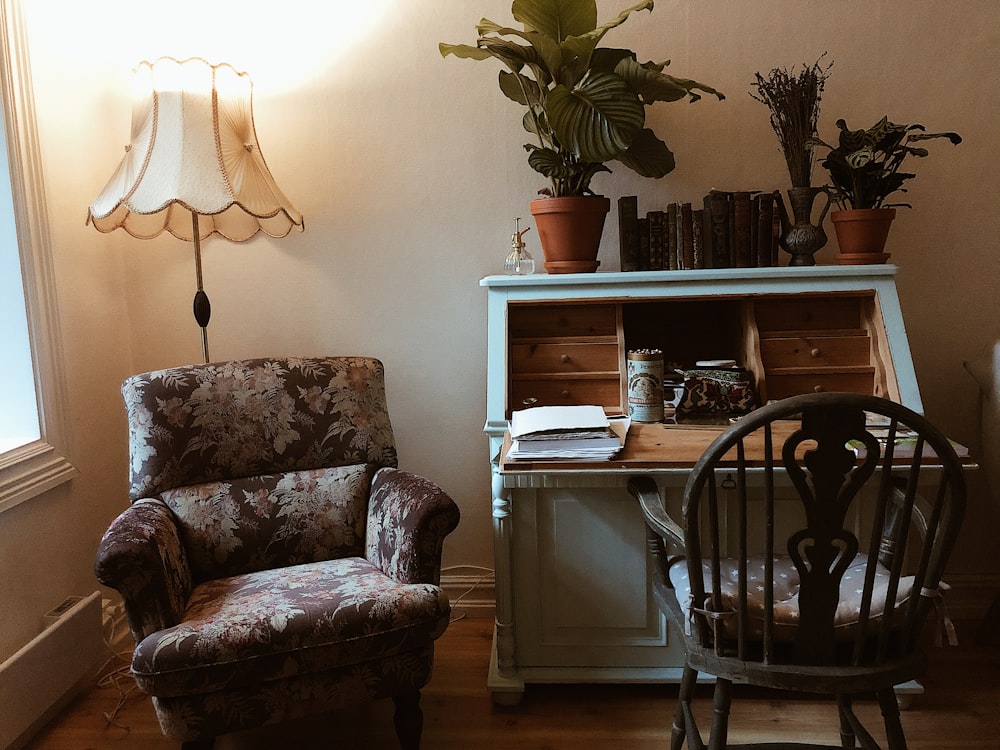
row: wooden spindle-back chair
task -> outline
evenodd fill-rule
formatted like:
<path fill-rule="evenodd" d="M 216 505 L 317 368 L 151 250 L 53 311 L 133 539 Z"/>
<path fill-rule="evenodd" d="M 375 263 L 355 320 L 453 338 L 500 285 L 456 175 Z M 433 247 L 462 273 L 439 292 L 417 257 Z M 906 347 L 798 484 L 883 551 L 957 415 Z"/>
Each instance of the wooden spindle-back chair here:
<path fill-rule="evenodd" d="M 681 524 L 670 517 L 651 476 L 633 477 L 628 486 L 642 507 L 655 566 L 654 592 L 658 603 L 685 639 L 686 660 L 670 747 L 704 749 L 691 704 L 698 672 L 716 676 L 709 750 L 728 748 L 728 718 L 733 682 L 836 696 L 840 718 L 840 748 L 879 748 L 851 707 L 854 695 L 875 694 L 884 716 L 887 748 L 906 748 L 893 686 L 918 678 L 924 669 L 924 623 L 937 602 L 941 577 L 966 506 L 963 468 L 951 443 L 921 416 L 899 404 L 875 397 L 840 392 L 791 397 L 762 407 L 724 430 L 695 465 L 683 494 Z M 817 747 L 799 742 L 770 742 L 768 748 Z"/>

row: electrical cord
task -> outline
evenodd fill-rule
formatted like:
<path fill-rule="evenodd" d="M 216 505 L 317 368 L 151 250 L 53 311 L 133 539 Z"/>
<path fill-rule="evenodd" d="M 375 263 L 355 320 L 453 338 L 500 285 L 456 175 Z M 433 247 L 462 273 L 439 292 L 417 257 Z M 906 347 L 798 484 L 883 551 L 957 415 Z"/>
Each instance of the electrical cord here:
<path fill-rule="evenodd" d="M 452 602 L 452 610 L 453 614 L 449 622 L 452 623 L 465 618 L 466 614 L 464 611 L 460 613 L 455 612 L 461 601 L 465 597 L 473 591 L 484 581 L 494 575 L 494 569 L 482 566 L 463 564 L 442 568 L 442 573 L 457 570 L 473 570 L 484 571 L 482 575 L 476 580 Z"/>

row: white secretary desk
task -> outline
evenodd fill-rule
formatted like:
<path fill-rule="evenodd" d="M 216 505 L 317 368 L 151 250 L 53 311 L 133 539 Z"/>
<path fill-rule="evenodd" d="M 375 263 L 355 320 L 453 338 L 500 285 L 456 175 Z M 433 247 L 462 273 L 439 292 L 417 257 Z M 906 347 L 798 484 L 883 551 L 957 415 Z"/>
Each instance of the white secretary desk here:
<path fill-rule="evenodd" d="M 674 638 L 652 599 L 648 578 L 644 526 L 637 505 L 625 488 L 629 477 L 638 472 L 656 477 L 669 507 L 677 509 L 689 467 L 718 430 L 633 424 L 625 449 L 615 460 L 598 464 L 504 462 L 504 438 L 511 410 L 529 405 L 595 403 L 616 414 L 625 408 L 625 354 L 631 348 L 660 348 L 667 361 L 690 367 L 698 359 L 734 358 L 753 372 L 761 398 L 771 399 L 819 389 L 869 392 L 896 400 L 919 412 L 922 406 L 895 286 L 894 265 L 797 267 L 485 277 L 480 283 L 488 294 L 487 433 L 490 445 L 496 582 L 496 621 L 488 687 L 496 703 L 518 703 L 527 683 L 677 681 L 683 665 L 682 644 Z"/>

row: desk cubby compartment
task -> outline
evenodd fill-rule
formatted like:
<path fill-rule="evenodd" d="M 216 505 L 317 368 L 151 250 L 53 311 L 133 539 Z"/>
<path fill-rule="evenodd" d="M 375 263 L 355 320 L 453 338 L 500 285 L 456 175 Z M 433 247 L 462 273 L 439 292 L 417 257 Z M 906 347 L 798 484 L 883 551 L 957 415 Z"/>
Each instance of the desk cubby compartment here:
<path fill-rule="evenodd" d="M 684 369 L 693 368 L 698 361 L 709 360 L 732 359 L 743 365 L 747 365 L 747 348 L 745 340 L 745 302 L 736 298 L 712 298 L 692 297 L 663 300 L 626 302 L 622 303 L 622 316 L 626 350 L 649 348 L 662 350 L 668 374 L 671 364 Z"/>
<path fill-rule="evenodd" d="M 620 307 L 615 304 L 579 304 L 540 303 L 510 306 L 508 310 L 508 369 L 507 412 L 530 406 L 599 404 L 609 413 L 621 413 L 624 404 L 620 374 L 624 358 L 620 334 Z"/>
<path fill-rule="evenodd" d="M 886 342 L 875 295 L 866 293 L 828 294 L 821 295 L 787 295 L 757 299 L 753 304 L 753 324 L 759 340 L 759 355 L 762 372 L 761 395 L 767 399 L 778 399 L 807 392 L 840 391 L 898 396 Z"/>

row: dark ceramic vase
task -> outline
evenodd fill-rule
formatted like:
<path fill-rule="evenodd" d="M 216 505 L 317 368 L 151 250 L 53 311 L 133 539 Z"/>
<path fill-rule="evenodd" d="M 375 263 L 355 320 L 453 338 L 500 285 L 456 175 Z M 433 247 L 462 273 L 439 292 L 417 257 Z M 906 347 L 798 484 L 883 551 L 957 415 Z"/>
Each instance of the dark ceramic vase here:
<path fill-rule="evenodd" d="M 781 222 L 780 246 L 791 255 L 789 266 L 815 266 L 814 254 L 826 245 L 827 237 L 822 225 L 831 201 L 830 192 L 824 187 L 793 187 L 787 191 L 791 212 L 790 218 L 781 199 L 777 201 Z M 827 197 L 815 222 L 812 221 L 815 199 L 821 192 Z"/>

